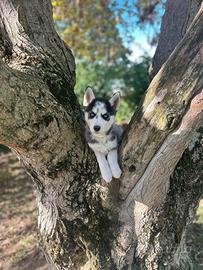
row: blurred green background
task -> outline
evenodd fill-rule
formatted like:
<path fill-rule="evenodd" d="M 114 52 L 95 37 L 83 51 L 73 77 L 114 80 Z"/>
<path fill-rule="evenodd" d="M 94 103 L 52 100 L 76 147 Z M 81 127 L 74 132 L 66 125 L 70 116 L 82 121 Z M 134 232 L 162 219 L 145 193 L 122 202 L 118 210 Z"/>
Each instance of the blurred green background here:
<path fill-rule="evenodd" d="M 81 103 L 85 89 L 89 85 L 94 89 L 96 96 L 100 96 L 109 98 L 115 90 L 120 90 L 122 94 L 122 99 L 121 106 L 117 115 L 117 122 L 129 121 L 134 110 L 148 86 L 148 71 L 152 56 L 154 52 L 160 26 L 160 19 L 164 9 L 164 1 L 150 0 L 124 1 L 118 0 L 114 1 L 82 0 L 72 1 L 63 0 L 59 1 L 52 1 L 56 28 L 59 34 L 72 49 L 76 62 L 76 82 L 75 91 Z"/>

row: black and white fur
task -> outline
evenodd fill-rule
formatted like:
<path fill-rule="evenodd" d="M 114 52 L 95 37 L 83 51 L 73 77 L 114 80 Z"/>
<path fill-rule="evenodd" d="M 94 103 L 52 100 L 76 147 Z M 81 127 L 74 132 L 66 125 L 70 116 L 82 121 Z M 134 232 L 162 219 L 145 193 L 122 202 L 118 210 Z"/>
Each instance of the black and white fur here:
<path fill-rule="evenodd" d="M 95 98 L 92 88 L 88 87 L 85 92 L 83 103 L 85 110 L 85 116 L 86 126 L 85 137 L 88 144 L 95 154 L 98 162 L 102 177 L 106 182 L 110 182 L 112 180 L 112 176 L 115 178 L 119 178 L 121 175 L 121 170 L 118 163 L 118 146 L 121 140 L 122 136 L 122 128 L 114 123 L 115 121 L 115 115 L 118 109 L 120 102 L 120 92 L 115 93 L 109 101 L 101 98 Z"/>

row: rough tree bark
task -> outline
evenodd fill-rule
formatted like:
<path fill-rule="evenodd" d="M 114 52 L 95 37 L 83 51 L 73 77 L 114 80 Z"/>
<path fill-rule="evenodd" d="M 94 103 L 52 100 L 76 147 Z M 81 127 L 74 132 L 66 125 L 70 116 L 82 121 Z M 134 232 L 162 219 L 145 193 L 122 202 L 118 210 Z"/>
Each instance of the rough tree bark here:
<path fill-rule="evenodd" d="M 70 50 L 59 38 L 53 27 L 51 4 L 49 0 L 38 1 L 14 0 L 1 0 L 0 5 L 0 81 L 0 142 L 12 148 L 20 157 L 33 180 L 39 211 L 38 221 L 40 242 L 51 269 L 124 269 L 181 269 L 182 265 L 181 249 L 183 245 L 186 224 L 190 222 L 202 191 L 201 159 L 202 151 L 199 131 L 202 123 L 203 49 L 203 7 L 202 5 L 192 24 L 168 60 L 160 70 L 150 85 L 142 104 L 133 117 L 123 139 L 120 156 L 123 173 L 119 186 L 116 180 L 107 186 L 99 177 L 98 168 L 93 154 L 83 140 L 82 131 L 84 125 L 80 108 L 73 91 L 75 80 L 75 70 L 74 59 Z"/>

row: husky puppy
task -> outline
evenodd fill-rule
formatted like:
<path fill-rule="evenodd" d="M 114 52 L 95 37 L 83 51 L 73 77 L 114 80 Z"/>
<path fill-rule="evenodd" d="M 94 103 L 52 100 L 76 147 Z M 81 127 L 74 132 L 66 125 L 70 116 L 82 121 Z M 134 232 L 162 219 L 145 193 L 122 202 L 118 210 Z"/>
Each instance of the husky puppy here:
<path fill-rule="evenodd" d="M 115 115 L 118 109 L 120 102 L 120 92 L 115 93 L 109 101 L 101 98 L 95 98 L 94 94 L 91 88 L 87 86 L 84 96 L 83 104 L 85 108 L 85 118 L 86 124 L 85 137 L 88 144 L 95 154 L 98 162 L 102 177 L 106 182 L 110 182 L 112 180 L 112 176 L 115 178 L 119 178 L 121 175 L 121 170 L 118 163 L 118 146 L 121 140 L 123 131 L 121 127 L 115 124 Z"/>

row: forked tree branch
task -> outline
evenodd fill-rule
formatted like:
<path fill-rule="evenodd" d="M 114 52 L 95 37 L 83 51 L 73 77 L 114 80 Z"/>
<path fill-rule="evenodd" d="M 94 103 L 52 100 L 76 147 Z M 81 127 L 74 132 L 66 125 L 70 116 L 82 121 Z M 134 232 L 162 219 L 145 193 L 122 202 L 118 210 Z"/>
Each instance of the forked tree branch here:
<path fill-rule="evenodd" d="M 200 55 L 200 49 L 202 45 L 202 7 L 192 26 L 185 37 L 174 52 L 170 58 L 151 83 L 140 111 L 136 113 L 131 122 L 129 130 L 124 139 L 121 152 L 121 157 L 124 173 L 121 182 L 120 194 L 122 199 L 126 198 L 141 177 L 144 173 L 150 161 L 168 135 L 179 123 L 192 97 L 202 87 L 202 61 Z M 61 104 L 60 95 L 64 98 L 63 91 L 65 83 L 69 90 L 66 94 L 66 110 L 68 114 L 70 124 L 66 127 L 74 126 L 78 144 L 84 145 L 79 134 L 79 130 L 82 124 L 80 111 L 75 97 L 70 86 L 69 80 L 66 76 L 61 85 L 58 81 L 51 80 L 52 73 L 49 67 L 53 67 L 55 76 L 58 69 L 53 63 L 56 62 L 62 72 L 59 72 L 59 78 L 63 78 L 63 73 L 65 69 L 71 78 L 72 73 L 67 70 L 66 64 L 67 60 L 73 61 L 67 57 L 71 55 L 69 49 L 63 55 L 64 45 L 56 33 L 53 27 L 53 22 L 51 18 L 51 11 L 50 2 L 46 0 L 41 3 L 41 11 L 38 10 L 38 4 L 33 1 L 32 3 L 20 0 L 18 1 L 8 1 L 3 0 L 0 5 L 1 17 L 1 28 L 6 24 L 6 37 L 11 44 L 12 52 L 12 57 L 6 61 L 13 69 L 8 72 L 15 76 L 7 75 L 7 87 L 14 89 L 19 100 L 22 93 L 17 91 L 22 87 L 26 87 L 21 79 L 21 84 L 17 85 L 9 81 L 17 82 L 17 76 L 22 74 L 14 75 L 16 68 L 23 72 L 28 69 L 32 69 L 30 77 L 29 91 L 34 93 L 37 82 L 32 76 L 36 74 L 44 80 L 48 86 L 46 91 L 52 92 L 58 100 Z M 10 92 L 6 87 L 2 96 L 2 113 L 6 114 L 5 108 L 9 109 L 10 104 L 6 102 Z M 14 131 L 12 138 L 12 143 L 15 144 L 15 139 L 19 145 L 21 141 Z M 35 68 L 35 64 L 39 62 L 44 65 L 40 66 L 39 70 Z M 12 109 L 17 105 L 23 107 L 24 105 L 13 102 Z M 12 117 L 12 126 L 15 126 L 15 113 Z M 21 17 L 23 9 L 27 11 L 24 18 Z M 13 28 L 9 27 L 12 23 L 12 19 L 15 23 Z M 35 106 L 34 112 L 39 111 L 39 107 Z M 38 137 L 44 131 L 38 130 Z M 3 131 L 5 135 L 7 131 L 4 125 Z M 43 121 L 42 117 L 34 122 Z M 23 50 L 26 56 L 21 58 Z M 33 53 L 38 56 L 33 60 Z M 65 149 L 63 140 L 61 148 Z M 26 134 L 24 130 L 18 134 Z M 12 14 L 8 15 L 10 10 L 12 10 Z M 84 149 L 84 146 L 80 147 L 77 149 Z M 48 16 L 43 16 L 48 11 Z M 4 20 L 10 21 L 5 24 Z M 46 65 L 48 63 L 48 71 Z M 23 119 L 19 119 L 24 123 Z"/>
<path fill-rule="evenodd" d="M 91 265 L 92 269 L 112 269 L 116 264 L 120 270 L 133 265 L 135 242 L 135 230 L 139 225 L 140 220 L 138 215 L 129 216 L 126 208 L 135 200 L 144 202 L 140 204 L 147 208 L 160 203 L 164 198 L 167 188 L 168 178 L 189 140 L 192 128 L 196 126 L 202 106 L 200 93 L 203 83 L 203 74 L 201 53 L 203 34 L 203 24 L 202 7 L 185 37 L 151 84 L 139 113 L 133 117 L 128 131 L 125 135 L 121 151 L 121 159 L 123 167 L 123 175 L 120 193 L 124 203 L 120 205 L 108 198 L 109 186 L 100 185 L 97 179 L 98 175 L 98 169 L 94 156 L 85 143 L 80 132 L 83 126 L 83 122 L 80 108 L 72 89 L 75 81 L 73 56 L 70 51 L 59 38 L 54 29 L 51 17 L 51 1 L 3 0 L 0 3 L 0 55 L 3 60 L 0 64 L 0 92 L 0 141 L 16 150 L 22 158 L 34 181 L 40 214 L 38 220 L 42 245 L 49 261 L 55 269 L 79 269 L 86 264 L 87 268 Z M 170 170 L 165 170 L 163 174 L 157 168 L 157 163 L 163 162 L 165 167 L 164 157 L 170 157 L 169 162 L 171 166 Z M 171 155 L 171 149 L 174 145 L 177 155 Z M 153 190 L 146 188 L 146 184 L 154 186 Z M 118 184 L 116 179 L 112 185 Z M 157 196 L 161 189 L 161 197 Z M 174 140 L 175 135 L 179 143 Z M 153 172 L 155 177 L 151 178 Z"/>

